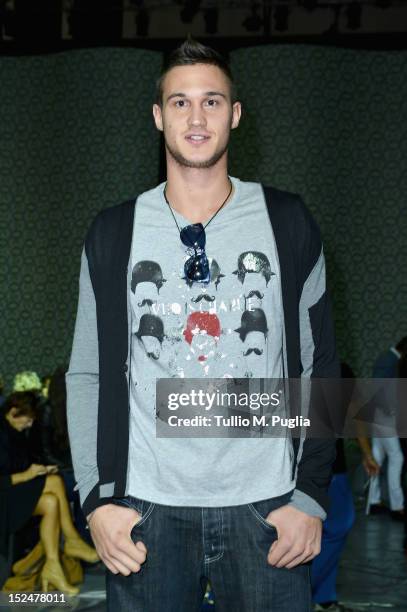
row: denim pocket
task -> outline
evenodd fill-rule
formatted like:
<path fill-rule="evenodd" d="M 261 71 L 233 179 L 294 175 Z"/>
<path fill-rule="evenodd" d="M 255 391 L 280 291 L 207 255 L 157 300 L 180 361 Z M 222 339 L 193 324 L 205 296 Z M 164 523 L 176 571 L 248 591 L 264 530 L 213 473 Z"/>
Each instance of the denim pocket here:
<path fill-rule="evenodd" d="M 145 523 L 153 511 L 155 506 L 154 502 L 151 502 L 130 496 L 119 498 L 115 498 L 115 503 L 122 506 L 130 508 L 137 511 L 141 518 L 137 522 L 132 528 L 132 530 L 136 527 L 138 527 Z"/>
<path fill-rule="evenodd" d="M 267 515 L 276 508 L 271 507 L 271 500 L 263 500 L 258 502 L 249 503 L 248 507 L 255 519 L 265 527 L 270 530 L 276 531 L 275 526 L 270 523 L 266 520 Z"/>
<path fill-rule="evenodd" d="M 266 520 L 269 513 L 287 504 L 291 498 L 293 492 L 290 492 L 281 496 L 267 499 L 251 503 L 248 504 L 248 507 L 252 514 L 257 520 L 260 523 L 265 527 L 276 532 L 276 527 Z"/>

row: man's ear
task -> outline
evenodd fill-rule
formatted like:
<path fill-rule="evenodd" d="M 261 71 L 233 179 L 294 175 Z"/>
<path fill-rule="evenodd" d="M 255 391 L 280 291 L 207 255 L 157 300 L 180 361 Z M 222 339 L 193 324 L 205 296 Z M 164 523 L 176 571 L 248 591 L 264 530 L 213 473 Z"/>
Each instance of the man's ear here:
<path fill-rule="evenodd" d="M 153 107 L 153 115 L 156 127 L 159 131 L 163 131 L 162 111 L 160 106 L 158 104 L 154 104 Z"/>
<path fill-rule="evenodd" d="M 241 115 L 241 103 L 239 102 L 235 102 L 232 107 L 232 116 L 231 129 L 234 129 L 238 127 L 240 121 Z"/>

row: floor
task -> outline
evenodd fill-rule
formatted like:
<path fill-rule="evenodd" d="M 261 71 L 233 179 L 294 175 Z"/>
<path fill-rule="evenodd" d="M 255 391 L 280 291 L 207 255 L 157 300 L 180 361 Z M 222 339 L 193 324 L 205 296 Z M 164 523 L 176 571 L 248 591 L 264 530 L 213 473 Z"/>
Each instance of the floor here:
<path fill-rule="evenodd" d="M 364 512 L 365 506 L 364 490 L 365 478 L 359 455 L 350 448 L 347 453 L 349 475 L 353 489 L 356 511 L 356 520 L 353 528 L 349 535 L 340 564 L 337 583 L 339 600 L 356 611 L 381 612 L 407 612 L 407 557 L 402 550 L 403 534 L 403 525 L 393 520 L 387 515 L 366 516 Z M 104 581 L 104 570 L 102 564 L 86 569 L 84 582 L 79 596 L 71 600 L 70 605 L 64 609 L 83 611 L 106 612 Z M 205 605 L 201 612 L 216 612 L 216 600 L 214 605 Z M 0 609 L 9 609 L 17 612 L 24 609 L 15 605 L 4 607 L 0 601 Z M 36 607 L 37 610 L 60 611 L 62 607 L 50 607 L 44 608 Z"/>
<path fill-rule="evenodd" d="M 357 519 L 353 529 L 349 536 L 341 563 L 338 578 L 338 592 L 340 600 L 356 610 L 375 612 L 407 612 L 407 559 L 402 549 L 403 526 L 387 516 L 364 516 L 362 500 L 356 499 Z M 106 611 L 103 568 L 99 565 L 86 571 L 86 577 L 79 597 L 74 599 L 67 609 L 80 611 L 87 610 L 94 612 L 102 612 Z M 205 606 L 205 610 L 216 611 L 216 606 Z M 60 608 L 47 607 L 48 611 L 62 609 Z M 8 609 L 19 610 L 17 606 Z"/>
<path fill-rule="evenodd" d="M 357 513 L 356 522 L 349 536 L 340 565 L 337 584 L 339 599 L 356 610 L 367 610 L 371 612 L 382 612 L 387 609 L 393 612 L 407 612 L 407 558 L 402 550 L 403 534 L 403 525 L 394 521 L 390 517 L 378 515 L 366 517 L 361 507 Z"/>

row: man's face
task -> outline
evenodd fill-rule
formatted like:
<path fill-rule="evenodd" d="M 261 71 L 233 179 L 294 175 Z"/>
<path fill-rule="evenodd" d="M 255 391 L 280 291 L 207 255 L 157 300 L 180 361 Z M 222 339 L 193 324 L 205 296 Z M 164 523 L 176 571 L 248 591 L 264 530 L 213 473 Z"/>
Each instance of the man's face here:
<path fill-rule="evenodd" d="M 226 154 L 231 130 L 238 126 L 241 112 L 240 102 L 235 102 L 232 107 L 230 96 L 230 86 L 226 75 L 216 65 L 196 64 L 189 66 L 180 66 L 171 69 L 165 77 L 163 85 L 163 106 L 154 105 L 153 113 L 157 129 L 163 131 L 167 153 L 180 165 L 192 168 L 208 168 L 213 166 Z"/>

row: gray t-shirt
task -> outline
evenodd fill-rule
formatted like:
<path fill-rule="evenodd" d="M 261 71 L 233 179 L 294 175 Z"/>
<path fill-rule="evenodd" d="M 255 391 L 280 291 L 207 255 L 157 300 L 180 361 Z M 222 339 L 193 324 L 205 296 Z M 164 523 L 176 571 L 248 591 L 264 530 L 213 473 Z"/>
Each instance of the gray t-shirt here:
<path fill-rule="evenodd" d="M 283 374 L 283 315 L 279 266 L 274 237 L 260 184 L 231 178 L 235 189 L 233 196 L 206 228 L 206 251 L 211 267 L 210 285 L 188 284 L 184 278 L 184 263 L 188 256 L 163 194 L 164 183 L 140 196 L 136 204 L 131 255 L 131 333 L 129 458 L 126 494 L 162 504 L 211 507 L 243 504 L 284 494 L 295 487 L 291 476 L 292 450 L 290 438 L 156 438 L 155 385 L 158 378 L 219 378 L 232 377 L 281 378 Z M 173 211 L 180 228 L 191 223 L 177 212 Z"/>

